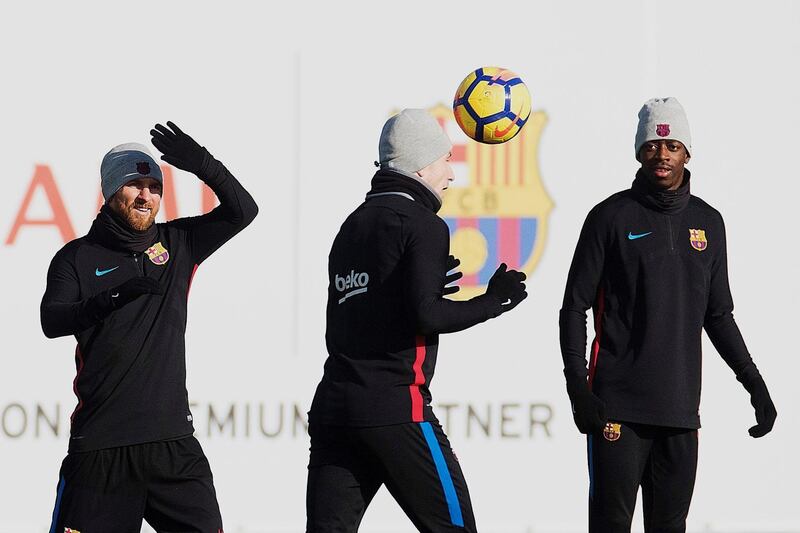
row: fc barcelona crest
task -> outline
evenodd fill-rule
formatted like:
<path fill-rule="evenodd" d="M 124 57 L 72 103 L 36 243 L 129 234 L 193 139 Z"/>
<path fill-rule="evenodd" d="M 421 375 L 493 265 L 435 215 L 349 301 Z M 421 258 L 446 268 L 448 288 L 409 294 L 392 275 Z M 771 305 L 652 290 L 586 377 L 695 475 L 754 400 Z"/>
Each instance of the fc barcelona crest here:
<path fill-rule="evenodd" d="M 525 126 L 514 139 L 502 144 L 492 145 L 476 143 L 467 138 L 456 124 L 450 106 L 439 105 L 429 110 L 447 132 L 454 142 L 450 162 L 457 177 L 444 196 L 443 205 L 439 213 L 448 225 L 451 237 L 451 253 L 460 259 L 463 276 L 459 283 L 461 289 L 453 298 L 468 299 L 484 292 L 489 280 L 501 262 L 506 262 L 510 268 L 522 271 L 530 276 L 536 267 L 544 248 L 549 215 L 553 204 L 541 180 L 538 164 L 538 146 L 547 118 L 544 112 L 532 112 Z"/>
<path fill-rule="evenodd" d="M 612 423 L 610 422 L 605 425 L 605 427 L 603 431 L 603 435 L 605 439 L 611 442 L 617 441 L 621 436 L 621 424 L 617 423 Z"/>
<path fill-rule="evenodd" d="M 700 251 L 704 251 L 707 247 L 708 243 L 705 234 L 705 230 L 695 229 L 689 229 L 690 237 L 690 241 L 691 245 L 695 250 Z"/>
<path fill-rule="evenodd" d="M 661 137 L 665 137 L 669 135 L 670 133 L 670 125 L 668 124 L 657 124 L 656 127 L 656 134 Z"/>
<path fill-rule="evenodd" d="M 146 250 L 145 252 L 153 264 L 160 266 L 166 263 L 169 259 L 169 254 L 160 241 Z"/>

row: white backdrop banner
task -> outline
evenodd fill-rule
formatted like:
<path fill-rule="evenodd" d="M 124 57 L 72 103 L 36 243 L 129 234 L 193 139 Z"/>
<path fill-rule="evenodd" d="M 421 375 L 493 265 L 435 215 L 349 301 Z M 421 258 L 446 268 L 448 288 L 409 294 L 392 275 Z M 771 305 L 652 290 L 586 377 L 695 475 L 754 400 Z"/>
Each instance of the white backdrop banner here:
<path fill-rule="evenodd" d="M 797 165 L 800 9 L 793 1 L 751 2 L 418 2 L 393 3 L 299 2 L 280 6 L 232 2 L 17 2 L 5 7 L 0 27 L 0 149 L 3 189 L 0 195 L 0 320 L 3 342 L 0 387 L 0 532 L 47 532 L 74 407 L 74 338 L 45 339 L 38 320 L 49 260 L 66 241 L 85 234 L 98 209 L 100 159 L 111 146 L 124 142 L 148 142 L 152 124 L 173 120 L 226 164 L 258 201 L 261 212 L 253 224 L 202 264 L 192 284 L 187 335 L 188 386 L 197 436 L 210 459 L 226 527 L 232 533 L 304 531 L 308 409 L 327 354 L 324 341 L 328 251 L 339 226 L 368 190 L 381 126 L 391 113 L 403 107 L 429 107 L 452 136 L 457 179 L 440 214 L 452 228 L 453 252 L 462 258 L 464 295 L 478 293 L 497 260 L 507 260 L 529 273 L 529 298 L 512 313 L 462 333 L 442 336 L 433 394 L 435 407 L 463 467 L 482 532 L 585 532 L 588 480 L 584 439 L 574 427 L 561 373 L 557 318 L 569 265 L 583 219 L 593 205 L 630 185 L 637 167 L 633 152 L 637 112 L 646 98 L 675 95 L 687 110 L 693 136 L 692 191 L 722 212 L 727 224 L 730 275 L 737 320 L 780 413 L 773 433 L 758 441 L 747 436 L 754 419 L 749 397 L 705 339 L 699 471 L 689 522 L 689 531 L 800 532 L 800 508 L 796 505 L 800 424 L 796 378 L 800 370 L 795 337 L 799 291 L 796 216 L 800 185 Z M 457 85 L 470 70 L 487 65 L 505 66 L 523 77 L 532 95 L 534 116 L 516 139 L 502 146 L 482 146 L 468 140 L 453 122 L 449 107 Z M 194 176 L 167 166 L 161 220 L 206 212 L 216 201 Z M 408 532 L 414 528 L 384 490 L 366 513 L 361 531 Z"/>

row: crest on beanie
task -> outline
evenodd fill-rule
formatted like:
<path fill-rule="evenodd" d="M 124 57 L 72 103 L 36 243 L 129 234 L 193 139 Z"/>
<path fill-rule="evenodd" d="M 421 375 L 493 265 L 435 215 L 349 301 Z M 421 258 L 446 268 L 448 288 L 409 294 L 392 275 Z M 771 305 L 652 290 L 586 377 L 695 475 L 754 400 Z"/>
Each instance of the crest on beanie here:
<path fill-rule="evenodd" d="M 670 125 L 668 124 L 657 124 L 656 127 L 656 134 L 661 137 L 665 137 L 669 135 L 670 133 Z"/>
<path fill-rule="evenodd" d="M 137 172 L 142 175 L 149 175 L 151 171 L 149 162 L 138 162 L 136 165 Z"/>

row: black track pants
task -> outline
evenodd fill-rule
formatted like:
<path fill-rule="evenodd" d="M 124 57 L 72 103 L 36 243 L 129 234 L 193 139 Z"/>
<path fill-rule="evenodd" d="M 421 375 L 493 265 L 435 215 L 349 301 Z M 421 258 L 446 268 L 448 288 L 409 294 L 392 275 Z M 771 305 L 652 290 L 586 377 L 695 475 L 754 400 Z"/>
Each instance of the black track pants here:
<path fill-rule="evenodd" d="M 424 533 L 453 532 L 475 532 L 476 528 L 468 491 L 461 469 L 446 437 L 440 426 L 433 422 L 421 422 L 369 428 L 352 428 L 311 424 L 309 430 L 311 437 L 311 449 L 307 493 L 307 533 L 347 533 L 356 532 L 367 507 L 381 485 L 385 485 L 418 530 Z"/>
<path fill-rule="evenodd" d="M 223 528 L 209 464 L 194 436 L 178 440 L 143 444 L 67 455 L 62 464 L 50 533 L 61 533 L 70 529 L 86 533 L 98 532 L 140 533 L 143 518 L 158 532 L 184 532 L 221 533 Z"/>
<path fill-rule="evenodd" d="M 693 491 L 697 464 L 698 432 L 692 429 L 670 428 L 637 424 L 619 423 L 619 432 L 615 427 L 587 437 L 590 484 L 589 511 L 589 533 L 629 533 L 638 490 L 641 485 L 645 532 L 650 533 L 683 533 Z"/>

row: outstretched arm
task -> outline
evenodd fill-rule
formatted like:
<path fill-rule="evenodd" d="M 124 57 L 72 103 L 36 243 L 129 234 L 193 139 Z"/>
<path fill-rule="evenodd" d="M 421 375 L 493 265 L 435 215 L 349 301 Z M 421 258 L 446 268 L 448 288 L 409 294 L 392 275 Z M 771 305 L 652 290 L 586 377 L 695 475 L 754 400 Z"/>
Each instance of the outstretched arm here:
<path fill-rule="evenodd" d="M 406 228 L 410 233 L 407 237 L 407 247 L 404 255 L 408 306 L 416 313 L 418 332 L 423 335 L 455 332 L 465 329 L 499 315 L 513 308 L 527 296 L 523 282 L 525 278 L 524 274 L 516 271 L 506 271 L 504 264 L 495 275 L 486 293 L 466 301 L 452 301 L 443 297 L 443 286 L 448 283 L 446 273 L 453 266 L 448 257 L 449 243 L 449 234 L 446 226 L 442 224 L 424 231 Z"/>
<path fill-rule="evenodd" d="M 190 244 L 193 258 L 198 265 L 223 244 L 252 222 L 258 212 L 258 208 L 252 197 L 222 163 L 217 160 L 204 148 L 172 122 L 167 122 L 167 127 L 157 124 L 151 132 L 153 145 L 163 153 L 161 159 L 178 168 L 195 174 L 210 187 L 220 201 L 220 205 L 205 215 L 180 219 L 172 222 L 173 225 L 187 229 L 190 233 Z"/>

